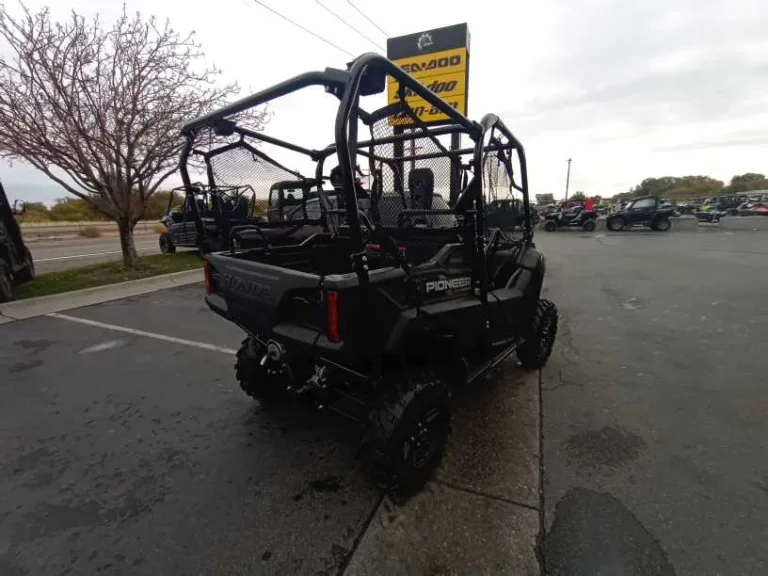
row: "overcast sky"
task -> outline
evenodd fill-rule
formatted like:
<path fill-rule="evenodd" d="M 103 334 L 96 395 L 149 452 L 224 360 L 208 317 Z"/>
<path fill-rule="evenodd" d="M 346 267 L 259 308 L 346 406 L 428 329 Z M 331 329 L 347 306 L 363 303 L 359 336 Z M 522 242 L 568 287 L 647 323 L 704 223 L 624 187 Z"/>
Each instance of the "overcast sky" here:
<path fill-rule="evenodd" d="M 497 112 L 527 148 L 531 192 L 564 194 L 566 159 L 572 157 L 571 190 L 607 196 L 624 191 L 647 176 L 706 174 L 727 181 L 732 175 L 749 171 L 768 172 L 768 0 L 573 0 L 437 2 L 355 0 L 355 4 L 391 36 L 467 21 L 471 33 L 469 99 L 469 117 L 478 119 L 487 112 Z M 179 31 L 195 30 L 209 60 L 224 70 L 226 80 L 237 80 L 246 94 L 307 70 L 343 66 L 352 58 L 293 27 L 251 0 L 125 0 L 129 10 L 168 18 Z M 332 138 L 334 100 L 322 97 L 310 106 L 295 100 L 276 105 L 269 132 L 311 146 L 325 146 Z M 345 27 L 313 0 L 262 0 L 266 3 L 352 52 L 383 51 Z M 10 196 L 49 202 L 64 193 L 28 166 L 0 164 L 0 175 Z M 113 20 L 121 3 L 90 0 L 51 1 L 26 0 L 32 9 L 48 4 L 56 15 L 65 18 L 70 5 L 85 15 L 100 12 L 103 20 Z M 363 19 L 346 0 L 320 0 L 384 47 L 386 36 Z"/>

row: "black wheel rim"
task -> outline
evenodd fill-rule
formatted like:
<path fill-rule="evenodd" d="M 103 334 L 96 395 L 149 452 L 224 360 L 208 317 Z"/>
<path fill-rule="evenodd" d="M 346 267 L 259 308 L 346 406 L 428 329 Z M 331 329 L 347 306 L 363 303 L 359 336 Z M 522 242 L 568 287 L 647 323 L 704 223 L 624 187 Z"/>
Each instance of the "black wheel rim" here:
<path fill-rule="evenodd" d="M 445 416 L 440 408 L 431 408 L 415 425 L 411 435 L 407 437 L 403 445 L 403 461 L 413 470 L 420 470 L 428 466 L 441 447 L 442 439 L 444 435 L 444 426 Z"/>

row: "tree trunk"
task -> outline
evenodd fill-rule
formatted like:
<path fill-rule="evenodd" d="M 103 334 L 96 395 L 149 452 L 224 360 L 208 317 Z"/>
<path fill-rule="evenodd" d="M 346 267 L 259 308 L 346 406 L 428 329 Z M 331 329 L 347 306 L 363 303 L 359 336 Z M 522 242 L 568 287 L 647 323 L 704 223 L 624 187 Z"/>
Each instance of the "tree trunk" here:
<path fill-rule="evenodd" d="M 118 218 L 117 222 L 123 258 L 123 263 L 126 268 L 138 268 L 139 263 L 134 241 L 134 224 L 128 219 Z"/>

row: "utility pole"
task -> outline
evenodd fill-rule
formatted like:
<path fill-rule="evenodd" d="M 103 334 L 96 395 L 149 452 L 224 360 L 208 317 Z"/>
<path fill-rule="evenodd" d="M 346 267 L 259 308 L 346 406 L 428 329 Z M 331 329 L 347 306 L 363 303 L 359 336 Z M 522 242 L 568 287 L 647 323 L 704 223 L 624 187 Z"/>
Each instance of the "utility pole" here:
<path fill-rule="evenodd" d="M 570 158 L 566 161 L 568 162 L 567 175 L 566 182 L 565 197 L 564 202 L 567 202 L 569 189 L 570 172 L 572 159 Z"/>

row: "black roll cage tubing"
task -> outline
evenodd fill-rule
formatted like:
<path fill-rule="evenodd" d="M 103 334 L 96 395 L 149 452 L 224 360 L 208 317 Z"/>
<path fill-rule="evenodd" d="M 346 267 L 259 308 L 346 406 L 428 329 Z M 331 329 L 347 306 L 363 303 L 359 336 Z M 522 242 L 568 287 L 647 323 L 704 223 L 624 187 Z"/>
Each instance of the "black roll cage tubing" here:
<path fill-rule="evenodd" d="M 389 137 L 357 141 L 358 118 L 367 125 L 381 118 L 384 110 L 388 114 L 403 106 L 401 101 L 368 114 L 359 108 L 361 88 L 364 95 L 370 93 L 363 81 L 389 76 L 399 83 L 401 91 L 408 89 L 445 115 L 448 125 L 430 128 L 419 122 L 414 123 L 421 136 L 436 141 L 441 153 L 408 156 L 401 159 L 424 159 L 447 156 L 454 164 L 465 154 L 473 154 L 472 164 L 475 184 L 472 190 L 466 189 L 462 193 L 470 193 L 469 204 L 478 215 L 483 214 L 483 154 L 494 151 L 509 151 L 503 162 L 512 185 L 523 194 L 524 220 L 523 236 L 526 244 L 533 244 L 525 153 L 523 147 L 496 114 L 486 114 L 479 123 L 471 121 L 385 57 L 371 52 L 357 58 L 346 71 L 331 68 L 299 75 L 184 124 L 181 130 L 187 141 L 182 150 L 179 165 L 185 190 L 191 190 L 192 184 L 187 167 L 197 134 L 202 129 L 208 128 L 225 135 L 235 133 L 273 144 L 308 156 L 318 163 L 318 173 L 325 158 L 336 152 L 344 191 L 344 201 L 354 249 L 353 261 L 362 285 L 368 282 L 367 267 L 364 263 L 364 242 L 354 182 L 357 153 L 374 160 L 396 164 L 401 158 L 383 158 L 373 154 L 373 146 L 404 141 L 417 137 L 417 133 L 397 133 Z M 261 133 L 238 127 L 229 117 L 310 86 L 322 86 L 340 99 L 334 127 L 335 144 L 321 150 L 310 150 Z M 436 136 L 465 132 L 474 143 L 474 148 L 446 151 Z M 514 184 L 511 162 L 512 151 L 517 151 L 521 185 Z M 477 217 L 477 238 L 484 235 L 482 218 Z M 201 221 L 195 205 L 198 234 L 204 239 Z M 479 257 L 485 260 L 485 246 L 478 246 Z M 317 176 L 319 192 L 322 188 L 322 173 Z"/>

